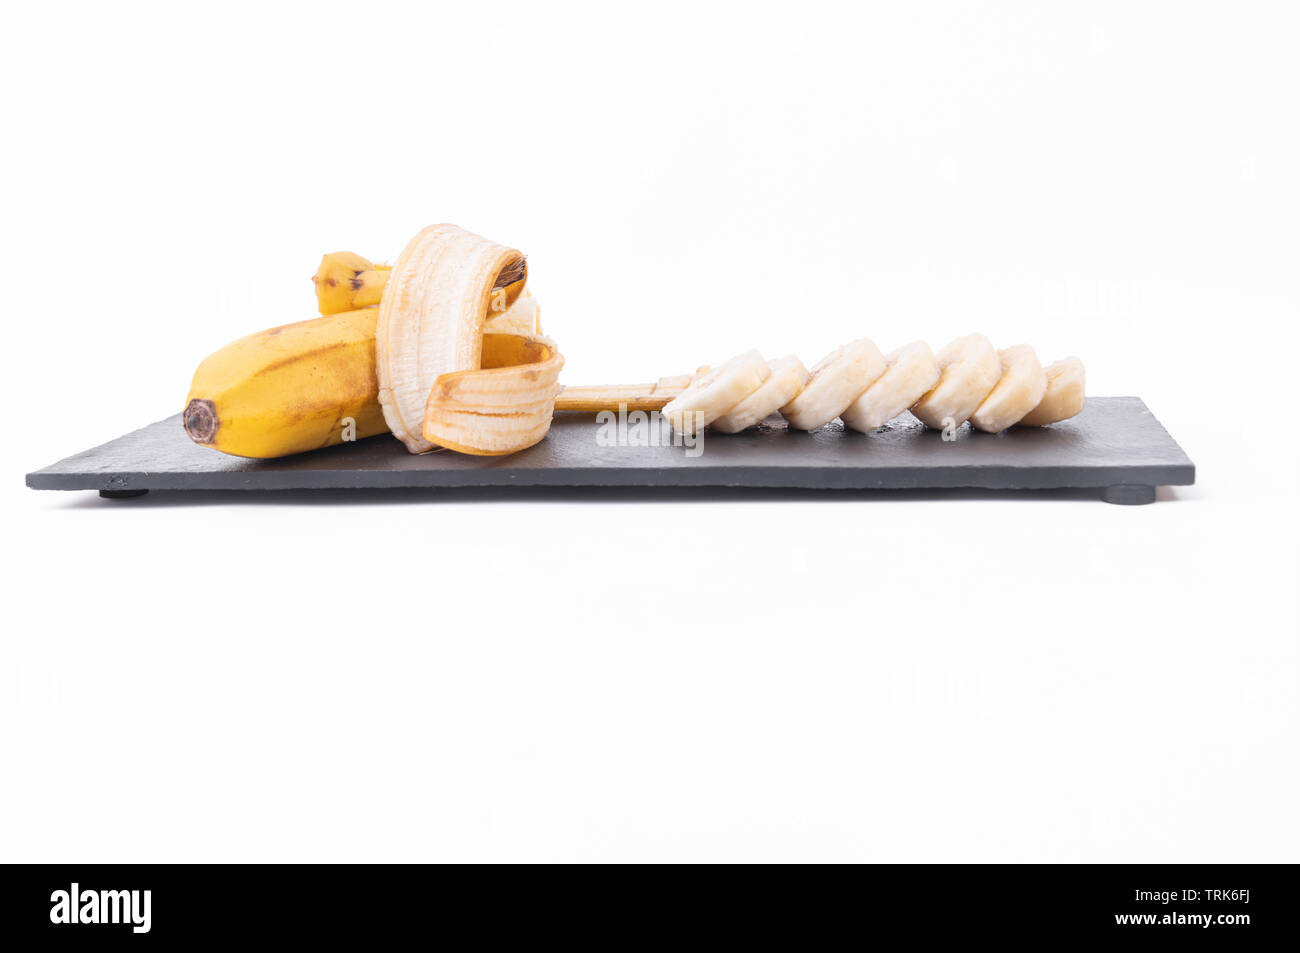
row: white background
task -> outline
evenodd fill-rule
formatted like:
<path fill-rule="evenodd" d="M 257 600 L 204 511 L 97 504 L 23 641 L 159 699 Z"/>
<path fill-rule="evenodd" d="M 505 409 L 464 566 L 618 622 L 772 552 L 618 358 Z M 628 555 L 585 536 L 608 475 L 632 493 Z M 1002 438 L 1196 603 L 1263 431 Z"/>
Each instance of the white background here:
<path fill-rule="evenodd" d="M 283 4 L 23 5 L 5 11 L 4 240 L 4 632 L 0 650 L 0 860 L 496 860 L 1295 861 L 1299 852 L 1296 377 L 1300 198 L 1296 13 L 1285 4 Z M 886 349 L 920 336 L 937 346 L 968 330 L 1086 359 L 1092 395 L 1140 394 L 1198 464 L 1197 483 L 1137 509 L 1079 498 L 966 495 L 557 499 L 403 495 L 101 499 L 26 490 L 22 474 L 180 410 L 198 360 L 238 335 L 314 314 L 311 277 L 321 253 L 342 248 L 388 259 L 424 224 L 449 220 L 523 249 L 569 383 L 648 380 L 754 348 L 816 360 L 833 345 L 867 333 Z"/>

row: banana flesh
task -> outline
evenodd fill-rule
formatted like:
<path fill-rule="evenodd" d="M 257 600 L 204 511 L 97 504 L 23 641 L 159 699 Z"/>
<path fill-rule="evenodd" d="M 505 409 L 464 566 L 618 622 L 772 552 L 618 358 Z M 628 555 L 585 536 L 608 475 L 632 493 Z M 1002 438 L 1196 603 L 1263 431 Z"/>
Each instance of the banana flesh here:
<path fill-rule="evenodd" d="M 999 433 L 1019 421 L 1039 405 L 1046 392 L 1046 374 L 1032 347 L 1028 345 L 1018 345 L 998 351 L 1001 365 L 1001 376 L 992 390 L 970 417 L 970 422 L 976 429 L 990 433 Z"/>
<path fill-rule="evenodd" d="M 886 369 L 885 359 L 871 339 L 862 338 L 838 348 L 814 367 L 803 390 L 780 409 L 781 413 L 791 427 L 802 430 L 815 430 L 835 419 L 853 403 Z"/>
<path fill-rule="evenodd" d="M 738 433 L 757 424 L 787 404 L 804 389 L 809 377 L 809 372 L 800 360 L 794 354 L 772 361 L 769 365 L 770 375 L 759 388 L 710 424 L 712 428 L 725 433 Z"/>
<path fill-rule="evenodd" d="M 874 431 L 908 409 L 935 430 L 959 425 L 969 419 L 976 428 L 995 434 L 1015 424 L 1038 426 L 1070 418 L 1084 407 L 1084 368 L 1079 358 L 1067 358 L 1044 370 L 1031 346 L 1019 345 L 996 351 L 984 336 L 975 334 L 954 341 L 936 356 L 924 341 L 912 342 L 883 358 L 870 340 L 860 339 L 835 350 L 809 374 L 794 355 L 770 363 L 763 382 L 726 409 L 718 388 L 721 371 L 734 376 L 733 361 L 714 372 L 702 367 L 683 397 L 711 387 L 709 400 L 697 397 L 692 405 L 680 397 L 663 407 L 675 429 L 692 425 L 678 419 L 684 411 L 707 403 L 705 419 L 713 430 L 736 434 L 760 422 L 777 408 L 793 429 L 815 430 L 839 416 L 847 427 L 864 432 Z M 583 395 L 583 410 L 598 406 L 598 387 Z M 640 385 L 646 410 L 654 407 L 653 385 Z M 752 351 L 745 355 L 748 370 L 756 372 L 759 355 Z"/>
<path fill-rule="evenodd" d="M 540 305 L 530 289 L 524 288 L 516 292 L 517 296 L 503 311 L 490 310 L 484 325 L 484 331 L 493 331 L 512 332 L 518 334 L 541 335 Z M 505 289 L 508 301 L 509 294 L 517 285 L 511 285 Z"/>
<path fill-rule="evenodd" d="M 1045 370 L 1046 384 L 1045 393 L 1038 405 L 1017 423 L 1023 426 L 1045 426 L 1074 416 L 1082 410 L 1085 402 L 1085 372 L 1083 362 L 1077 357 L 1069 357 L 1049 365 Z"/>
<path fill-rule="evenodd" d="M 960 427 L 980 405 L 997 383 L 1001 374 L 1001 362 L 996 351 L 985 336 L 978 334 L 972 334 L 954 341 L 938 352 L 937 359 L 941 372 L 938 383 L 911 408 L 911 413 L 932 429 L 943 429 L 950 426 Z"/>
<path fill-rule="evenodd" d="M 751 350 L 732 359 L 719 367 L 711 369 L 702 368 L 695 379 L 682 393 L 667 404 L 662 412 L 676 430 L 685 434 L 694 434 L 738 404 L 762 386 L 771 372 L 758 350 Z"/>
<path fill-rule="evenodd" d="M 879 428 L 909 408 L 937 384 L 941 371 L 929 344 L 918 340 L 893 352 L 886 359 L 888 367 L 840 416 L 846 426 L 865 433 Z"/>
<path fill-rule="evenodd" d="M 393 269 L 382 296 L 376 328 L 376 360 L 380 404 L 390 429 L 414 454 L 432 450 L 435 444 L 423 435 L 427 402 L 439 376 L 480 369 L 483 329 L 492 304 L 494 289 L 509 283 L 501 280 L 504 273 L 520 268 L 524 257 L 518 250 L 503 246 L 453 225 L 445 224 L 425 228 L 408 244 Z"/>

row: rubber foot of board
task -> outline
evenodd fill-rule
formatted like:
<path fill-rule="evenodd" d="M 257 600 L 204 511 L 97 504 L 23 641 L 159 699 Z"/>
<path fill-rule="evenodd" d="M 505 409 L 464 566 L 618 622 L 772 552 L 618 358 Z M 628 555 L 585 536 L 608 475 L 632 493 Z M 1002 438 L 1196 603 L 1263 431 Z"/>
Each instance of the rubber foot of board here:
<path fill-rule="evenodd" d="M 101 498 L 110 499 L 128 499 L 140 497 L 148 493 L 148 489 L 132 489 L 130 490 L 100 490 L 99 494 Z"/>
<path fill-rule="evenodd" d="M 1141 505 L 1153 503 L 1156 499 L 1156 491 L 1154 486 L 1138 484 L 1120 484 L 1103 488 L 1102 499 L 1106 502 L 1119 505 Z"/>

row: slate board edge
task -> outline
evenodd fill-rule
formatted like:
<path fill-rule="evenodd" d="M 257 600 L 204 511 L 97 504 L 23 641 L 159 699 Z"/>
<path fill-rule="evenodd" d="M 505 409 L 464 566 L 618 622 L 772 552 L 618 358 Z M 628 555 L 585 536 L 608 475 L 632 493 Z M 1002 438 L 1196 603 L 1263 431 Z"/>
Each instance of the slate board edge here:
<path fill-rule="evenodd" d="M 1101 399 L 1133 402 L 1161 432 L 1180 459 L 1174 462 L 1111 466 L 982 464 L 978 465 L 820 469 L 814 467 L 729 464 L 676 469 L 607 467 L 509 468 L 476 469 L 356 470 L 347 468 L 244 471 L 167 471 L 59 472 L 78 458 L 86 458 L 157 425 L 150 425 L 26 475 L 26 484 L 33 489 L 123 493 L 150 489 L 211 491 L 238 490 L 356 489 L 502 487 L 725 487 L 829 489 L 1026 489 L 1102 488 L 1122 485 L 1169 486 L 1194 484 L 1195 466 L 1141 400 L 1135 398 Z"/>
<path fill-rule="evenodd" d="M 231 490 L 360 489 L 502 487 L 733 487 L 835 489 L 1042 489 L 1095 488 L 1124 484 L 1160 486 L 1189 485 L 1194 482 L 1194 468 L 1137 466 L 1096 468 L 1015 468 L 965 467 L 828 471 L 805 471 L 794 468 L 756 468 L 740 474 L 738 467 L 700 468 L 688 471 L 628 470 L 591 468 L 513 473 L 506 471 L 405 471 L 399 472 L 319 471 L 267 471 L 253 476 L 237 472 L 191 473 L 27 474 L 27 486 L 40 490 Z M 341 487 L 340 475 L 346 475 L 347 487 Z"/>

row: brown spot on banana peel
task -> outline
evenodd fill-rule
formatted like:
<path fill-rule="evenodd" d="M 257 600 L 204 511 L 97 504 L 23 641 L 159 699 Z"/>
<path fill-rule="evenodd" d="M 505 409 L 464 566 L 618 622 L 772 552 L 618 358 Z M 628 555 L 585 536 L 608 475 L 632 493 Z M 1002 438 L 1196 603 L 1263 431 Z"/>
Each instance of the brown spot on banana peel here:
<path fill-rule="evenodd" d="M 208 445 L 212 443 L 219 427 L 219 421 L 214 404 L 211 400 L 195 398 L 188 403 L 183 413 L 183 425 L 186 432 L 196 443 Z"/>

